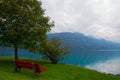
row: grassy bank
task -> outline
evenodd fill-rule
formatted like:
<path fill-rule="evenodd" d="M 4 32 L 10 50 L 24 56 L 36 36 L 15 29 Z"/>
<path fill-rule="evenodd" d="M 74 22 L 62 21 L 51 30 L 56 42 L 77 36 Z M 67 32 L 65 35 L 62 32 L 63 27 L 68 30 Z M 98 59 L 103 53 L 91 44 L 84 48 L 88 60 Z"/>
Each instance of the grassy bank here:
<path fill-rule="evenodd" d="M 50 64 L 49 62 L 45 61 L 38 61 L 39 62 L 41 66 L 43 66 L 47 68 L 47 70 L 42 72 L 38 77 L 34 76 L 34 74 L 33 70 L 23 69 L 18 73 L 15 73 L 14 71 L 14 67 L 13 58 L 5 57 L 0 57 L 0 80 L 120 80 L 120 77 L 116 76 L 109 75 L 101 73 L 91 70 L 87 69 L 77 66 L 68 65 L 62 64 Z M 35 62 L 33 61 L 37 61 L 37 60 L 29 59 L 24 59 L 26 60 Z"/>

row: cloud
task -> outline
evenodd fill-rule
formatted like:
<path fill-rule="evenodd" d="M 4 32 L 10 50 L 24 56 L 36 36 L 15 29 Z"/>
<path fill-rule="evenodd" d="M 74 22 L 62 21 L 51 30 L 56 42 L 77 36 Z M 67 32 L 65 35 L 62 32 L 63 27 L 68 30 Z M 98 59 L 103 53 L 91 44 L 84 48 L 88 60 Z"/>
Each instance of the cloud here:
<path fill-rule="evenodd" d="M 77 32 L 82 33 L 86 35 L 91 36 L 98 38 L 102 38 L 113 41 L 120 42 L 120 23 L 120 15 L 119 17 L 120 11 L 119 12 L 120 6 L 120 4 L 119 6 L 120 0 L 75 0 L 63 0 L 65 1 L 57 0 L 42 0 L 43 4 L 43 8 L 47 9 L 46 10 L 46 15 L 48 15 L 52 18 L 51 19 L 55 21 L 55 26 L 52 30 L 51 32 L 55 33 L 58 32 Z"/>
<path fill-rule="evenodd" d="M 100 62 L 93 64 L 86 65 L 86 69 L 87 68 L 95 70 L 102 72 L 114 74 L 120 74 L 120 58 L 116 59 L 108 60 L 104 62 Z"/>

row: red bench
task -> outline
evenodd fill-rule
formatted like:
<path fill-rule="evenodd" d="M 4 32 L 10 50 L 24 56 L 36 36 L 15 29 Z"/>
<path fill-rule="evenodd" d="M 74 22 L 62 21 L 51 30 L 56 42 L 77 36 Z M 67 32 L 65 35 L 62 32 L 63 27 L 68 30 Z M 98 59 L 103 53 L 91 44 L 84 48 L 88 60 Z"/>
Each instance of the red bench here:
<path fill-rule="evenodd" d="M 39 75 L 40 72 L 45 70 L 47 69 L 41 66 L 39 66 L 39 64 L 35 62 L 30 62 L 18 60 L 15 60 L 15 68 L 17 72 L 19 72 L 21 68 L 33 69 L 35 73 L 35 75 Z"/>

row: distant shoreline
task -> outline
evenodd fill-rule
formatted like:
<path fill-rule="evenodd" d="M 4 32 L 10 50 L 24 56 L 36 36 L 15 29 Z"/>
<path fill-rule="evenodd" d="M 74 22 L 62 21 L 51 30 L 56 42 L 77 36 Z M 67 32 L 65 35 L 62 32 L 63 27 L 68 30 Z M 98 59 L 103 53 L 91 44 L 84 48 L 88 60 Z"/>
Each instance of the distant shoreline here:
<path fill-rule="evenodd" d="M 109 50 L 106 49 L 104 50 L 92 50 L 95 51 L 120 51 L 120 50 L 114 49 L 107 49 Z"/>

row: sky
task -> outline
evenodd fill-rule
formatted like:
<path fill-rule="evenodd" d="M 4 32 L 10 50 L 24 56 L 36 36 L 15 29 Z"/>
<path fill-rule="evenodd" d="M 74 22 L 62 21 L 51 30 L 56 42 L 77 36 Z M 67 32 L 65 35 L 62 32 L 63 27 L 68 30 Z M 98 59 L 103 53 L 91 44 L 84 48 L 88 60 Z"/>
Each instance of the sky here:
<path fill-rule="evenodd" d="M 68 32 L 78 32 L 83 34 L 87 36 L 91 36 L 97 38 L 101 38 L 112 41 L 116 42 L 120 42 L 120 0 L 42 0 L 43 3 L 42 4 L 43 8 L 46 9 L 45 13 L 46 15 L 51 17 L 51 20 L 55 21 L 55 26 L 56 27 L 52 28 L 51 33 Z"/>

